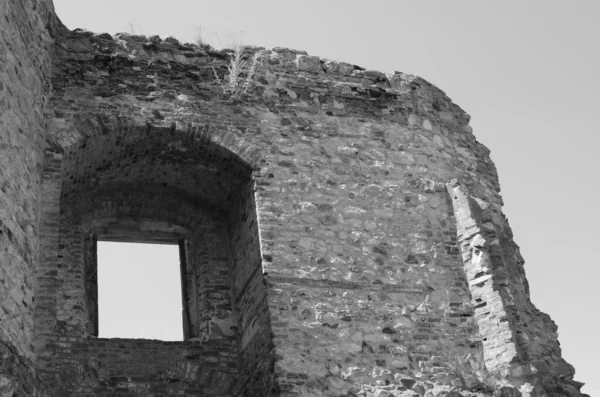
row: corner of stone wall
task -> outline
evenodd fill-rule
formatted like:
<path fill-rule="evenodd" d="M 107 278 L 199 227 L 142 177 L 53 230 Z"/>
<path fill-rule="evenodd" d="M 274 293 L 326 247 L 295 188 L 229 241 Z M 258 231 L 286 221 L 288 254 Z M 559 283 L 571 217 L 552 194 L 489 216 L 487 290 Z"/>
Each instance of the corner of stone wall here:
<path fill-rule="evenodd" d="M 511 234 L 506 232 L 507 225 L 499 225 L 497 210 L 488 199 L 476 198 L 456 179 L 446 182 L 446 189 L 453 206 L 459 244 L 473 302 L 480 336 L 483 342 L 485 366 L 491 377 L 521 392 L 517 395 L 530 396 L 558 396 L 557 392 L 562 390 L 570 396 L 580 396 L 579 388 L 583 385 L 574 381 L 572 367 L 563 360 L 555 340 L 556 327 L 546 314 L 535 309 L 529 298 L 523 269 L 514 267 L 522 266 L 522 258 L 508 246 L 514 245 Z M 545 338 L 537 337 L 530 332 L 543 333 Z M 544 344 L 545 348 L 536 347 L 537 344 Z M 523 321 L 529 322 L 529 328 Z M 537 329 L 532 331 L 527 328 Z"/>
<path fill-rule="evenodd" d="M 46 121 L 44 116 L 51 92 L 51 57 L 54 38 L 62 25 L 56 16 L 51 0 L 5 0 L 0 8 L 1 25 L 0 32 L 0 100 L 3 111 L 0 115 L 0 145 L 2 152 L 0 159 L 0 180 L 4 184 L 0 196 L 0 253 L 0 277 L 3 281 L 0 291 L 0 305 L 4 314 L 0 318 L 0 395 L 44 396 L 48 387 L 38 380 L 34 366 L 35 359 L 33 314 L 37 303 L 34 299 L 34 279 L 39 259 L 38 245 L 42 175 L 44 156 Z"/>

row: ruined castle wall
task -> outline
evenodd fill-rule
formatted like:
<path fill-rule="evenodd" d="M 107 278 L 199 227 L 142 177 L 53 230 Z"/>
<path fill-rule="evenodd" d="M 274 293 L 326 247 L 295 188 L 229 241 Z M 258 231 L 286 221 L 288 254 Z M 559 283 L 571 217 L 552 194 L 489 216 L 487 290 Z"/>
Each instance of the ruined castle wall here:
<path fill-rule="evenodd" d="M 43 232 L 39 227 L 39 198 L 43 157 L 45 121 L 43 116 L 50 91 L 50 58 L 52 39 L 52 29 L 55 24 L 52 3 L 48 0 L 8 0 L 0 5 L 0 153 L 0 280 L 0 300 L 2 308 L 0 318 L 0 394 L 38 395 L 41 391 L 33 377 L 32 365 L 33 353 L 33 309 L 35 304 L 33 294 L 34 274 L 38 258 L 38 235 Z"/>
<path fill-rule="evenodd" d="M 468 115 L 438 89 L 421 79 L 400 73 L 389 75 L 342 63 L 324 61 L 301 52 L 281 48 L 261 52 L 255 88 L 239 102 L 223 97 L 215 72 L 224 81 L 229 55 L 154 37 L 97 35 L 79 30 L 57 45 L 49 135 L 56 146 L 66 148 L 102 136 L 126 137 L 143 130 L 149 137 L 168 137 L 169 153 L 182 158 L 211 145 L 225 149 L 231 156 L 209 151 L 205 158 L 218 158 L 222 175 L 210 171 L 196 178 L 204 183 L 188 187 L 201 196 L 228 203 L 229 265 L 227 272 L 237 324 L 238 388 L 228 392 L 250 395 L 350 395 L 379 390 L 425 392 L 425 386 L 475 388 L 483 369 L 500 370 L 499 377 L 529 393 L 534 385 L 540 393 L 574 386 L 569 375 L 559 378 L 569 366 L 560 357 L 553 324 L 530 304 L 520 256 L 502 212 L 497 173 L 486 149 L 472 135 Z M 252 178 L 238 177 L 228 167 L 239 159 L 253 169 Z M 121 390 L 126 395 L 142 395 L 143 379 L 132 378 Z M 491 343 L 486 336 L 503 335 L 502 343 Z M 453 186 L 463 192 L 459 203 L 453 198 Z M 474 263 L 473 255 L 483 253 L 485 260 Z M 177 185 L 195 179 L 190 176 L 177 179 Z M 491 285 L 478 279 L 492 274 Z M 486 230 L 478 234 L 469 229 L 470 225 Z M 487 289 L 486 296 L 479 295 L 480 283 Z M 100 163 L 98 173 L 109 175 Z"/>

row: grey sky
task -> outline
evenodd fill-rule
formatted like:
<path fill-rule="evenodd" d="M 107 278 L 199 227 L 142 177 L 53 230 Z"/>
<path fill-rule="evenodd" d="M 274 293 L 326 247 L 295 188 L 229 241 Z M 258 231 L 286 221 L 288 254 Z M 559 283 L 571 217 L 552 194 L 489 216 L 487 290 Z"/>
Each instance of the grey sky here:
<path fill-rule="evenodd" d="M 102 242 L 98 242 L 98 260 L 99 336 L 106 338 L 142 338 L 165 340 L 183 340 L 182 306 L 181 285 L 178 244 L 166 245 Z"/>
<path fill-rule="evenodd" d="M 105 0 L 100 3 L 84 0 L 54 0 L 58 15 L 69 28 L 83 27 L 93 31 L 115 33 L 132 23 L 148 34 L 170 35 L 190 40 L 196 27 L 202 27 L 206 42 L 219 46 L 214 30 L 224 45 L 232 34 L 246 43 L 270 47 L 279 46 L 305 50 L 310 54 L 387 72 L 396 70 L 419 75 L 442 89 L 472 116 L 471 124 L 478 139 L 490 148 L 499 172 L 506 212 L 524 257 L 534 303 L 557 322 L 564 356 L 577 370 L 576 379 L 588 383 L 582 390 L 591 395 L 600 395 L 600 382 L 596 377 L 596 357 L 600 356 L 600 349 L 596 340 L 599 324 L 598 298 L 595 293 L 600 273 L 595 252 L 600 216 L 596 203 L 600 190 L 600 157 L 596 152 L 600 144 L 600 132 L 595 117 L 599 106 L 600 72 L 600 4 L 597 0 L 559 1 L 487 1 L 445 0 L 435 1 L 273 0 L 233 1 L 169 0 Z"/>

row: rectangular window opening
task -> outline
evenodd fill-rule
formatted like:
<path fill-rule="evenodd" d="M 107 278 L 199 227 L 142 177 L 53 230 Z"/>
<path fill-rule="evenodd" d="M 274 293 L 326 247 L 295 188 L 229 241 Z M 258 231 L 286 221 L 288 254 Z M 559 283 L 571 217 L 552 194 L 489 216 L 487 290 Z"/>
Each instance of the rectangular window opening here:
<path fill-rule="evenodd" d="M 176 244 L 157 244 L 98 241 L 97 245 L 98 303 L 98 336 L 104 338 L 132 338 L 155 339 L 166 341 L 184 341 L 182 309 L 182 287 L 180 267 L 180 246 Z"/>

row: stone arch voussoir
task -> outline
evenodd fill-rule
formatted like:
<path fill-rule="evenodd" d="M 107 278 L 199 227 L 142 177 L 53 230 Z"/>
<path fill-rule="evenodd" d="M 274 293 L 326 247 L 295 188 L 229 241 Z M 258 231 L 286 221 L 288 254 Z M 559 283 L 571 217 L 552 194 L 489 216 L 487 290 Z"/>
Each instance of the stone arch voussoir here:
<path fill-rule="evenodd" d="M 59 147 L 65 150 L 86 140 L 98 136 L 115 134 L 125 136 L 123 137 L 153 133 L 175 134 L 180 136 L 182 140 L 191 144 L 195 143 L 209 142 L 217 145 L 231 152 L 252 169 L 257 169 L 262 152 L 257 142 L 245 136 L 240 137 L 230 130 L 218 128 L 211 124 L 201 123 L 186 123 L 179 121 L 161 120 L 145 120 L 120 116 L 109 116 L 101 114 L 88 114 L 79 116 L 71 121 L 54 121 L 50 123 L 47 140 L 54 146 Z"/>

